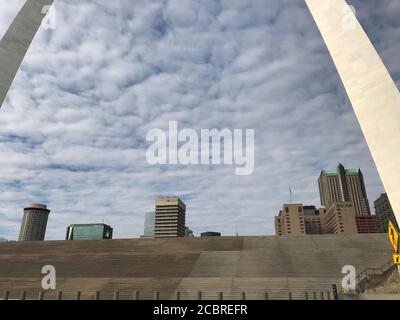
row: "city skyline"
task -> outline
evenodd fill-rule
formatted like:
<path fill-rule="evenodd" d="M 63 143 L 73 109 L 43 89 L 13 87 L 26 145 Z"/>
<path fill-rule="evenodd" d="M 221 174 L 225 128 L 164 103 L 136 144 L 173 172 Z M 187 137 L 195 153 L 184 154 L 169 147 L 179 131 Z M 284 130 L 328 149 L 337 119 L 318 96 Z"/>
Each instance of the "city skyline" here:
<path fill-rule="evenodd" d="M 116 21 L 106 13 L 108 4 L 97 7 L 89 5 L 73 19 L 75 2 L 57 1 L 61 31 L 56 29 L 49 38 L 42 29 L 37 35 L 4 105 L 0 111 L 0 236 L 15 239 L 21 218 L 21 205 L 33 201 L 48 203 L 55 210 L 49 218 L 49 224 L 56 227 L 48 235 L 51 240 L 72 220 L 76 223 L 103 220 L 116 228 L 116 238 L 139 236 L 142 230 L 145 212 L 151 209 L 153 199 L 162 194 L 178 194 L 188 205 L 188 223 L 197 234 L 206 229 L 218 230 L 225 234 L 273 234 L 273 220 L 276 210 L 289 196 L 289 185 L 294 192 L 293 202 L 318 203 L 316 181 L 319 170 L 335 167 L 338 162 L 363 168 L 370 203 L 384 191 L 350 105 L 321 38 L 304 4 L 271 1 L 271 11 L 258 15 L 265 3 L 255 2 L 245 10 L 237 4 L 224 3 L 225 8 L 190 3 L 184 6 L 139 3 L 126 13 L 141 12 L 143 17 L 136 26 L 129 24 L 129 16 Z M 173 118 L 192 128 L 256 128 L 256 162 L 254 175 L 247 177 L 234 177 L 228 167 L 166 166 L 151 168 L 144 163 L 145 131 L 154 127 L 165 128 Z M 370 22 L 365 19 L 374 11 L 356 4 L 360 19 L 395 80 L 399 85 L 399 70 L 395 68 L 396 46 L 387 49 L 388 32 L 399 29 L 398 22 L 386 29 L 387 33 L 377 34 L 377 22 L 392 25 L 398 8 L 394 2 L 374 12 Z M 114 52 L 113 60 L 106 60 L 92 49 L 115 42 L 113 30 L 101 29 L 102 23 L 117 28 L 120 23 L 138 38 L 117 37 L 121 52 Z M 80 28 L 88 16 L 94 13 L 100 14 L 99 22 L 86 30 Z M 137 54 L 152 51 L 158 54 L 140 65 Z M 295 17 L 292 27 L 279 22 L 282 15 Z M 69 78 L 72 72 L 77 72 L 76 80 L 79 85 L 85 84 L 79 91 Z M 249 30 L 258 32 L 254 38 L 239 42 Z M 90 40 L 95 29 L 101 30 L 97 43 Z M 191 36 L 198 41 L 198 47 L 190 52 Z M 86 70 L 79 70 L 79 63 L 92 61 Z M 0 15 L 16 13 L 17 4 L 7 3 L 14 8 Z M 208 28 L 217 33 L 216 38 L 202 32 Z M 30 119 L 22 122 L 24 112 L 33 112 Z M 75 55 L 72 49 L 62 49 L 66 44 L 79 51 Z M 275 66 L 281 67 L 281 74 L 276 77 Z M 44 45 L 48 45 L 49 53 L 41 53 Z M 91 108 L 97 108 L 98 114 L 91 116 Z M 305 46 L 298 50 L 293 50 L 300 42 Z M 390 34 L 391 44 L 396 42 L 395 35 Z M 99 79 L 90 78 L 94 69 Z M 127 52 L 133 59 L 121 59 Z M 161 97 L 171 91 L 170 100 Z M 65 29 L 66 21 L 76 23 Z M 54 97 L 45 93 L 54 88 Z M 124 67 L 129 67 L 133 74 L 124 72 Z M 225 119 L 233 111 L 238 113 L 231 118 Z M 316 75 L 325 80 L 317 84 Z M 127 206 L 133 202 L 139 205 L 134 208 Z M 244 10 L 241 20 L 236 15 Z M 178 16 L 179 10 L 188 11 Z M 27 86 L 27 77 L 33 79 Z M 184 92 L 178 89 L 186 84 Z M 274 82 L 268 79 L 275 74 Z"/>
<path fill-rule="evenodd" d="M 153 211 L 144 213 L 144 231 L 140 238 L 156 238 L 183 237 L 194 236 L 193 231 L 185 224 L 186 212 L 186 204 L 177 196 L 165 196 L 155 199 L 155 207 Z M 318 212 L 317 215 L 323 214 L 333 208 L 322 204 L 323 200 L 323 195 L 321 187 L 321 177 L 325 175 L 335 176 L 339 178 L 341 174 L 350 175 L 353 184 L 355 176 L 358 176 L 357 182 L 362 184 L 356 187 L 362 189 L 365 187 L 362 173 L 360 168 L 345 169 L 341 163 L 334 169 L 322 170 L 318 179 L 321 206 L 318 210 L 315 205 L 310 205 L 302 206 L 312 220 L 316 220 L 310 216 Z M 375 209 L 374 213 L 369 211 L 364 214 L 357 213 L 354 204 L 361 199 L 356 198 L 352 200 L 347 199 L 350 202 L 342 202 L 346 199 L 337 199 L 333 204 L 338 203 L 344 207 L 351 207 L 350 211 L 354 214 L 354 218 L 376 218 L 383 211 Z M 358 230 L 357 233 L 370 232 L 375 232 L 379 229 L 378 224 L 384 223 L 384 221 L 371 222 L 373 226 L 372 228 L 366 220 L 362 222 L 358 222 L 354 221 L 354 228 L 359 228 L 358 224 L 366 224 Z M 46 204 L 29 204 L 24 210 L 19 237 L 19 241 L 23 240 L 25 231 L 23 233 L 27 219 L 27 211 L 31 207 L 36 207 L 44 209 L 49 212 Z M 277 221 L 282 214 L 282 210 L 280 210 L 278 216 L 274 216 L 275 232 L 276 235 L 287 234 L 282 232 L 281 222 Z M 44 227 L 37 230 L 31 228 L 30 233 L 35 233 L 39 232 L 41 235 L 38 240 L 44 240 L 45 236 L 47 220 L 47 215 L 46 215 Z M 312 225 L 307 226 L 311 229 L 306 232 L 313 234 L 324 233 L 321 226 L 314 225 L 314 221 Z M 67 235 L 69 229 L 74 226 L 82 226 L 105 225 L 103 220 L 103 223 L 96 223 L 72 224 L 67 227 Z M 294 206 L 296 214 L 299 203 L 295 203 L 291 202 L 285 203 L 284 206 Z M 202 231 L 200 235 L 211 233 L 216 232 Z M 340 197 L 339 190 L 336 190 L 337 194 L 334 197 Z M 386 198 L 386 206 L 390 206 L 390 202 Z M 4 241 L 9 239 L 0 237 L 0 240 Z M 335 183 L 343 184 L 343 182 L 336 181 Z M 33 241 L 33 238 L 29 240 L 30 235 L 26 240 Z M 239 236 L 238 232 L 236 232 L 235 236 Z M 302 232 L 306 231 L 304 226 Z M 380 194 L 381 197 L 387 194 Z M 261 235 L 268 235 L 263 232 Z M 374 205 L 379 199 L 374 201 Z M 164 218 L 160 213 L 165 215 Z M 306 222 L 308 225 L 311 221 Z M 350 179 L 348 177 L 342 179 Z M 379 232 L 387 232 L 380 230 Z M 348 195 L 343 196 L 348 198 Z M 354 198 L 354 195 L 349 196 Z M 340 189 L 342 187 L 336 186 Z M 220 236 L 222 234 L 217 232 Z M 377 230 L 375 231 L 375 225 Z"/>

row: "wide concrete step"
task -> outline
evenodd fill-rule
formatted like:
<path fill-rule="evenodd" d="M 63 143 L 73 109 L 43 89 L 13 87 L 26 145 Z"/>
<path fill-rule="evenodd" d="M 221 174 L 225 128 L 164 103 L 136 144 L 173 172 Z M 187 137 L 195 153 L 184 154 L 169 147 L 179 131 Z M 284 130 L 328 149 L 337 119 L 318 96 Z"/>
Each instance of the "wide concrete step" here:
<path fill-rule="evenodd" d="M 340 285 L 343 265 L 353 265 L 358 273 L 367 268 L 378 268 L 391 259 L 392 250 L 386 234 L 355 234 L 353 235 L 323 235 L 290 237 L 280 236 L 191 238 L 169 239 L 145 239 L 86 241 L 56 241 L 9 243 L 0 243 L 0 290 L 9 289 L 38 291 L 41 287 L 42 267 L 49 264 L 56 268 L 57 278 L 57 289 L 69 292 L 81 291 L 88 292 L 121 290 L 128 292 L 137 289 L 149 295 L 158 290 L 165 295 L 173 296 L 179 292 L 194 294 L 198 291 L 208 292 L 213 295 L 222 291 L 226 294 L 246 292 L 250 295 L 264 296 L 266 291 L 285 296 L 290 292 L 294 295 L 302 295 L 306 291 L 324 292 L 331 289 L 333 283 Z"/>

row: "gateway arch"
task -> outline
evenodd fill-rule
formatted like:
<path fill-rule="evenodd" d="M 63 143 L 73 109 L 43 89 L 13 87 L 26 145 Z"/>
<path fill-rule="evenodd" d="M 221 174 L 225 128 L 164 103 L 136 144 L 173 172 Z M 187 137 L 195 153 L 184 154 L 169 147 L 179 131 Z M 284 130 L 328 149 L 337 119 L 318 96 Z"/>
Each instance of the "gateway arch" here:
<path fill-rule="evenodd" d="M 27 0 L 3 37 L 0 42 L 0 108 L 6 97 L 7 93 L 27 51 L 44 17 L 42 12 L 45 7 L 53 4 L 54 0 Z"/>
<path fill-rule="evenodd" d="M 353 13 L 345 10 L 348 6 L 345 0 L 305 0 L 328 48 L 346 90 L 386 191 L 396 216 L 397 221 L 400 222 L 400 94 L 395 84 L 369 39 Z M 26 53 L 44 17 L 42 10 L 45 6 L 53 5 L 54 0 L 27 0 L 19 13 L 0 42 L 0 107 L 3 102 Z M 344 25 L 344 15 L 353 20 L 351 27 Z"/>
<path fill-rule="evenodd" d="M 365 32 L 353 13 L 349 8 L 345 0 L 305 0 L 320 31 L 337 69 L 355 113 L 382 181 L 384 187 L 396 216 L 396 220 L 400 223 L 400 94 L 397 87 Z M 347 21 L 350 17 L 352 22 Z"/>

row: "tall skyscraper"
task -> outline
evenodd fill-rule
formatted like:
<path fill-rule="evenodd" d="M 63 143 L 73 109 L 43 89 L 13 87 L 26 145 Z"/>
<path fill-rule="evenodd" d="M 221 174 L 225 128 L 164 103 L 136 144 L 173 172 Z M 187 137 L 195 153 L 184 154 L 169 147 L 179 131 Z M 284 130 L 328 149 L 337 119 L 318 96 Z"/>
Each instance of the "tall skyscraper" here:
<path fill-rule="evenodd" d="M 343 165 L 339 164 L 337 168 L 333 170 L 323 170 L 320 175 L 318 181 L 321 203 L 327 209 L 336 203 L 345 202 L 352 202 L 355 210 L 356 216 L 363 216 L 370 215 L 370 210 L 363 177 L 362 173 L 360 169 L 345 169 Z"/>
<path fill-rule="evenodd" d="M 178 198 L 162 198 L 156 200 L 155 221 L 154 238 L 185 237 L 185 219 L 186 205 Z"/>
<path fill-rule="evenodd" d="M 386 193 L 382 193 L 374 202 L 375 212 L 378 219 L 379 228 L 380 232 L 384 233 L 388 232 L 388 223 L 390 219 L 394 225 L 399 229 L 394 213 L 387 195 Z"/>
<path fill-rule="evenodd" d="M 19 241 L 40 241 L 44 240 L 48 218 L 50 210 L 48 210 L 46 205 L 40 204 L 36 204 L 32 203 L 27 206 L 24 210 L 24 214 L 21 226 L 19 237 Z"/>

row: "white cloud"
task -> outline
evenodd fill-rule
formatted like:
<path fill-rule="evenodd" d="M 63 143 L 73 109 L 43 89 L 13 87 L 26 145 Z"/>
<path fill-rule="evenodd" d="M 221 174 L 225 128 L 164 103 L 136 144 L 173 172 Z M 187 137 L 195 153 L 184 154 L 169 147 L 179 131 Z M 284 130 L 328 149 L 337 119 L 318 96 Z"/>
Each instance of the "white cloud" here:
<path fill-rule="evenodd" d="M 25 2 L 25 0 L 2 0 L 1 4 L 0 17 L 0 39 L 1 39 L 17 14 L 22 7 Z"/>

